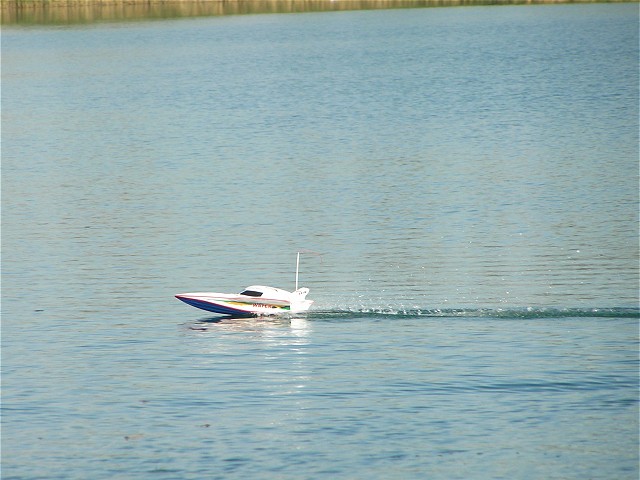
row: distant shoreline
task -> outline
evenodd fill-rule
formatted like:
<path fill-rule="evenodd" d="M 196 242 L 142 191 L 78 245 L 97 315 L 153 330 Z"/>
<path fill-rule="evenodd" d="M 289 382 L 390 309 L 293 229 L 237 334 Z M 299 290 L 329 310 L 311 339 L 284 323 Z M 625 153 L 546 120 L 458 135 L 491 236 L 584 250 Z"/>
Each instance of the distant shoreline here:
<path fill-rule="evenodd" d="M 638 3 L 640 0 L 0 0 L 1 24 L 6 25 L 34 25 L 88 23 L 133 20 L 144 20 L 192 17 L 252 14 L 320 12 L 412 8 L 515 5 L 583 4 L 606 3 Z"/>
<path fill-rule="evenodd" d="M 4 7 L 12 6 L 18 8 L 41 7 L 103 6 L 120 5 L 161 5 L 182 4 L 253 5 L 269 5 L 287 8 L 312 6 L 333 5 L 337 8 L 341 7 L 357 9 L 366 8 L 389 8 L 442 6 L 503 5 L 567 4 L 600 3 L 639 3 L 640 0 L 0 0 L 0 5 Z"/>

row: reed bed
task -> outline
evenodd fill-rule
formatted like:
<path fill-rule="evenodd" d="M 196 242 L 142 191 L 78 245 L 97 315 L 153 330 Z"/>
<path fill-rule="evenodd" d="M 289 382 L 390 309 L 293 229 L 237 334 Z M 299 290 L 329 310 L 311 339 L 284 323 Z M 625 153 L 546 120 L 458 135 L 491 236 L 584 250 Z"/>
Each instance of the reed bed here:
<path fill-rule="evenodd" d="M 0 0 L 1 23 L 5 25 L 16 24 L 63 24 L 187 17 L 232 15 L 266 13 L 295 13 L 321 11 L 336 11 L 370 9 L 411 8 L 441 7 L 446 6 L 551 4 L 564 3 L 601 3 L 603 0 Z M 628 0 L 612 0 L 623 2 Z"/>

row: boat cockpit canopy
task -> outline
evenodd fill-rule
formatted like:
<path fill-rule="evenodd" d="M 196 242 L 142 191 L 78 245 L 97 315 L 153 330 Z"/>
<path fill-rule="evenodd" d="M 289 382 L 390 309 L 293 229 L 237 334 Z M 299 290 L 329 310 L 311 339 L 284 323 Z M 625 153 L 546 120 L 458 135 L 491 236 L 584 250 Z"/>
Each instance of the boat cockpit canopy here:
<path fill-rule="evenodd" d="M 240 294 L 240 295 L 252 297 L 259 297 L 271 299 L 289 301 L 291 297 L 291 292 L 282 289 L 260 285 L 252 285 L 245 288 Z"/>
<path fill-rule="evenodd" d="M 261 297 L 263 294 L 263 292 L 252 290 L 247 289 L 239 293 L 242 295 L 254 297 Z"/>

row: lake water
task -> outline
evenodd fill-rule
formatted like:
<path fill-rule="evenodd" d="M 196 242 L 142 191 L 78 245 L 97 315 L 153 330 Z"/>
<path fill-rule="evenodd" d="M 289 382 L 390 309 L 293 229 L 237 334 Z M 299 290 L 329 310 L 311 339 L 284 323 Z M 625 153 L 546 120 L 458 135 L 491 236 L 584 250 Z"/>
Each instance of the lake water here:
<path fill-rule="evenodd" d="M 57 27 L 4 27 L 2 34 L 2 473 L 3 479 L 337 479 L 638 479 L 638 4 L 478 7 L 239 16 Z M 187 291 L 238 291 L 251 283 L 293 288 L 296 250 L 303 248 L 323 255 L 302 255 L 300 280 L 316 303 L 308 315 L 281 319 L 222 319 L 180 303 L 172 295 Z"/>

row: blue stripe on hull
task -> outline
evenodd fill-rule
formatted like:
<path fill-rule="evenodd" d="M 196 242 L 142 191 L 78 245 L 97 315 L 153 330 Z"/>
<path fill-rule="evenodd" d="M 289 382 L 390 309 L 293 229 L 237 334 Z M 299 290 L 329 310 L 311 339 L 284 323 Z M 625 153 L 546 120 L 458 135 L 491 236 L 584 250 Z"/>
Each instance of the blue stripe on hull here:
<path fill-rule="evenodd" d="M 245 311 L 203 301 L 194 299 L 181 297 L 176 297 L 180 300 L 188 304 L 197 308 L 211 312 L 225 315 L 244 316 L 250 317 L 256 315 L 252 313 L 249 313 Z"/>

